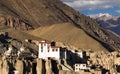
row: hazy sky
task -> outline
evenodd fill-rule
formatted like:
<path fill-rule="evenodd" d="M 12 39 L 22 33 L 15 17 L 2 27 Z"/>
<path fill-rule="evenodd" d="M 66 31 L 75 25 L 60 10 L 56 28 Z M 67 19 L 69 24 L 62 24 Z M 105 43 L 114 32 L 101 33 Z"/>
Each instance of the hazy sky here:
<path fill-rule="evenodd" d="M 72 7 L 78 11 L 84 14 L 88 15 L 92 15 L 102 13 L 108 13 L 112 15 L 116 15 L 120 16 L 120 0 L 62 0 L 63 2 Z"/>

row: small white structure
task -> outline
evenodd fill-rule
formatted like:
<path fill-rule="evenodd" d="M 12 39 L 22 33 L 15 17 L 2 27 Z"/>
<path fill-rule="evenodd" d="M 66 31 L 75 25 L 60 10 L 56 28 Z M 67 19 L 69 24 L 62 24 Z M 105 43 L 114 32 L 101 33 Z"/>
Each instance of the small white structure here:
<path fill-rule="evenodd" d="M 19 51 L 18 51 L 17 54 L 19 57 L 21 52 Z"/>
<path fill-rule="evenodd" d="M 10 56 L 12 52 L 13 49 L 11 45 L 10 45 L 8 49 L 5 53 L 6 56 Z"/>
<path fill-rule="evenodd" d="M 75 72 L 77 72 L 81 70 L 86 70 L 87 68 L 86 64 L 75 64 Z"/>
<path fill-rule="evenodd" d="M 64 58 L 67 59 L 67 51 L 65 51 L 64 54 Z"/>
<path fill-rule="evenodd" d="M 23 45 L 20 49 L 21 52 L 25 51 L 25 47 Z"/>
<path fill-rule="evenodd" d="M 21 46 L 19 52 L 18 50 L 17 54 L 19 57 L 22 51 L 23 53 L 25 51 L 25 47 L 23 46 Z"/>
<path fill-rule="evenodd" d="M 78 54 L 77 55 L 81 58 L 85 57 L 82 55 L 84 55 L 83 51 L 78 51 L 72 50 L 72 53 Z"/>
<path fill-rule="evenodd" d="M 14 74 L 20 74 L 19 71 L 16 70 L 15 69 Z"/>
<path fill-rule="evenodd" d="M 80 52 L 76 52 L 80 58 L 83 58 L 83 52 L 82 51 Z"/>
<path fill-rule="evenodd" d="M 41 41 L 39 44 L 39 51 L 38 58 L 45 59 L 50 58 L 48 57 L 53 58 L 60 59 L 60 48 L 53 46 L 51 46 L 51 43 L 45 41 Z"/>
<path fill-rule="evenodd" d="M 25 42 L 29 42 L 29 40 L 27 39 L 25 39 Z"/>

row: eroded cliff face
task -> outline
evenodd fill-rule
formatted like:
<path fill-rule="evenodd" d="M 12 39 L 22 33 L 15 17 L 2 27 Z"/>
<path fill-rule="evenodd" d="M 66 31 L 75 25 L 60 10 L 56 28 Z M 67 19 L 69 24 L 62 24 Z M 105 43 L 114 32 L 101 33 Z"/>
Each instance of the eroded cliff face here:
<path fill-rule="evenodd" d="M 32 26 L 31 26 L 27 23 L 21 19 L 13 16 L 8 16 L 4 17 L 0 16 L 0 24 L 7 28 L 8 27 L 15 29 L 19 30 L 17 29 L 21 30 L 20 29 L 24 30 L 28 30 L 33 29 Z"/>
<path fill-rule="evenodd" d="M 20 58 L 22 59 L 9 58 L 5 59 L 5 57 L 2 57 L 0 60 L 0 74 L 79 74 L 83 73 L 83 74 L 87 71 L 84 72 L 84 70 L 80 70 L 79 72 L 75 72 L 74 69 L 74 63 L 73 66 L 71 64 L 81 60 L 77 59 L 76 59 L 75 55 L 71 55 L 71 59 L 65 60 L 66 59 L 62 60 L 54 60 L 53 58 L 45 59 L 47 60 L 40 59 Z M 94 51 L 92 52 L 90 51 L 86 53 L 86 55 L 90 57 L 88 61 L 87 62 L 88 67 L 90 68 L 89 71 L 90 74 L 92 73 L 96 74 L 95 71 L 98 70 L 99 70 L 103 73 L 106 73 L 106 71 L 110 73 L 111 74 L 116 73 L 117 69 L 116 69 L 115 65 L 119 64 L 119 61 L 115 59 L 117 59 L 119 58 L 115 56 L 120 54 L 117 52 L 110 53 L 102 51 Z M 93 70 L 94 67 L 96 70 Z M 82 59 L 81 61 L 83 61 Z M 89 62 L 91 63 L 88 63 Z"/>
<path fill-rule="evenodd" d="M 45 72 L 45 61 L 41 59 L 38 59 L 37 62 L 37 74 L 45 74 L 46 70 Z"/>
<path fill-rule="evenodd" d="M 52 68 L 52 64 L 51 60 L 47 60 L 46 63 L 46 74 L 53 74 Z M 56 68 L 56 70 L 57 70 L 57 69 Z"/>
<path fill-rule="evenodd" d="M 9 60 L 9 61 L 5 59 L 4 60 L 0 60 L 0 74 L 74 74 L 72 73 L 76 74 L 74 73 L 76 72 L 68 71 L 58 70 L 60 69 L 56 66 L 59 64 L 55 64 L 51 61 L 53 60 L 46 60 L 46 61 L 41 59 L 37 59 L 36 64 L 35 62 L 33 63 L 32 61 L 22 60 Z M 54 69 L 55 65 L 57 68 L 58 69 Z"/>
<path fill-rule="evenodd" d="M 7 60 L 2 61 L 1 59 L 0 61 L 0 74 L 8 74 L 9 72 L 9 68 Z"/>
<path fill-rule="evenodd" d="M 91 63 L 95 65 L 100 65 L 102 69 L 105 69 L 110 71 L 110 74 L 112 74 L 116 72 L 115 64 L 116 66 L 116 64 L 114 63 L 118 61 L 114 59 L 117 59 L 116 55 L 118 55 L 118 52 L 114 52 L 110 53 L 102 51 L 97 52 L 99 51 L 97 51 L 95 52 L 91 53 L 87 52 L 91 55 L 88 56 L 90 56 L 90 60 L 93 61 Z M 104 74 L 104 71 L 103 72 Z"/>
<path fill-rule="evenodd" d="M 56 66 L 57 68 L 57 64 L 52 64 L 52 61 L 51 63 L 52 60 L 46 60 L 46 61 L 41 59 L 37 59 L 35 63 L 35 60 L 34 62 L 29 60 L 21 60 L 7 59 L 3 59 L 5 60 L 0 60 L 0 74 L 58 74 L 59 70 L 57 69 L 56 69 L 54 70 L 53 67 Z M 56 73 L 55 70 L 57 71 Z"/>
<path fill-rule="evenodd" d="M 18 74 L 23 74 L 23 72 L 24 68 L 23 70 L 24 66 L 23 61 L 17 60 L 16 64 L 15 65 L 16 72 L 20 73 Z"/>

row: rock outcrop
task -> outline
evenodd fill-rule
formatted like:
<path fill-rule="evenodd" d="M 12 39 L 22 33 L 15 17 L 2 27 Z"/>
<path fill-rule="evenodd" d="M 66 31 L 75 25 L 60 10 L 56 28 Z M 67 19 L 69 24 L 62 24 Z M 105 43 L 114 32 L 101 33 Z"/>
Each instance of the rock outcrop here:
<path fill-rule="evenodd" d="M 4 17 L 0 17 L 0 24 L 5 24 L 6 21 Z"/>
<path fill-rule="evenodd" d="M 23 74 L 24 66 L 23 61 L 19 60 L 17 60 L 15 66 L 16 71 L 18 71 L 18 74 Z"/>
<path fill-rule="evenodd" d="M 25 30 L 29 30 L 34 28 L 31 26 L 23 20 L 17 17 L 11 16 L 12 15 L 4 17 L 0 16 L 0 24 L 6 26 L 4 27 L 9 27 L 15 29 L 16 29 L 19 30 L 17 29 L 21 30 L 19 29 Z"/>
<path fill-rule="evenodd" d="M 37 59 L 37 74 L 45 74 L 46 70 L 45 69 L 45 61 L 41 59 Z"/>
<path fill-rule="evenodd" d="M 52 64 L 51 60 L 46 60 L 45 66 L 46 70 L 46 74 L 53 74 L 52 68 Z"/>
<path fill-rule="evenodd" d="M 9 69 L 8 62 L 7 60 L 2 60 L 4 61 L 0 60 L 0 74 L 8 74 L 9 73 Z"/>
<path fill-rule="evenodd" d="M 6 19 L 6 26 L 16 29 L 20 29 L 27 30 L 33 29 L 31 26 L 26 23 L 21 19 L 13 16 L 8 16 Z"/>

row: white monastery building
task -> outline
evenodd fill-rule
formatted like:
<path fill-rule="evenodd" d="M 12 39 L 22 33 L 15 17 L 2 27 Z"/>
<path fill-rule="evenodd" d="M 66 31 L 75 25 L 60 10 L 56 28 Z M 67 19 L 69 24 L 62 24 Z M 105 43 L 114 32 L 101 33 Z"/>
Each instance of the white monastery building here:
<path fill-rule="evenodd" d="M 86 70 L 87 68 L 86 64 L 77 64 L 73 65 L 75 66 L 75 72 L 77 72 L 81 70 Z"/>
<path fill-rule="evenodd" d="M 80 58 L 84 58 L 84 54 L 83 51 L 78 51 L 72 50 L 73 53 L 77 54 Z"/>
<path fill-rule="evenodd" d="M 39 51 L 38 58 L 44 59 L 51 58 L 60 59 L 60 48 L 55 46 L 56 45 L 51 45 L 51 43 L 50 42 L 42 41 L 39 43 Z"/>

